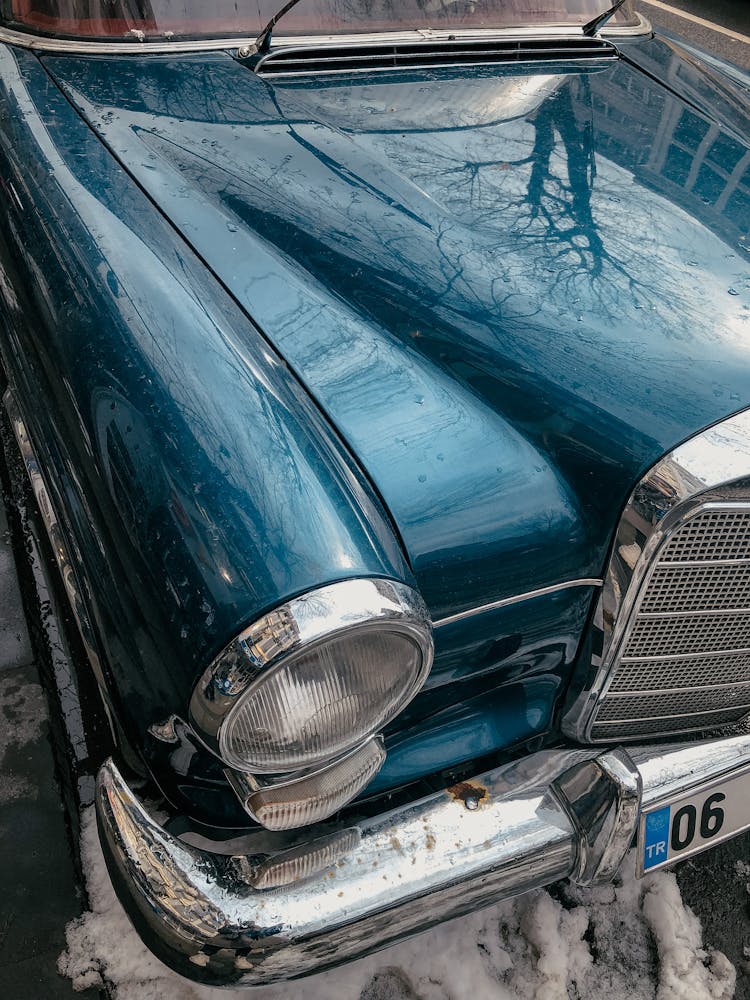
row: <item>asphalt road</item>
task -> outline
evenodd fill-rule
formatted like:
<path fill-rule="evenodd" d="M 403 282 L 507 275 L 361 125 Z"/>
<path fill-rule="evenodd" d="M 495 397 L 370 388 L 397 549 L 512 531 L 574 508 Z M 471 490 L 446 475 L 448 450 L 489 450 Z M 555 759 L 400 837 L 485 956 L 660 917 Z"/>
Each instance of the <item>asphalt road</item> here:
<path fill-rule="evenodd" d="M 693 45 L 704 49 L 750 71 L 750 2 L 746 0 L 637 0 L 636 6 L 655 28 L 682 37 Z"/>
<path fill-rule="evenodd" d="M 58 976 L 56 959 L 65 946 L 65 927 L 85 906 L 72 840 L 73 834 L 66 821 L 57 775 L 50 716 L 40 674 L 38 659 L 25 622 L 1 486 L 0 491 L 0 995 L 9 1000 L 72 1000 L 73 996 L 94 1000 L 96 993 L 75 994 L 69 981 Z"/>

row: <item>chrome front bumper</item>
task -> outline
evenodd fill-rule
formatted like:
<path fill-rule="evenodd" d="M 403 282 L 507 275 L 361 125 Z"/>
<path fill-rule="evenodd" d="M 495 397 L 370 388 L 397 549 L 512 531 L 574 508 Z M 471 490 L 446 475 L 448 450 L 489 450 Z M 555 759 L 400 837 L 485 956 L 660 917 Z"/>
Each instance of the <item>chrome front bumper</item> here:
<path fill-rule="evenodd" d="M 449 918 L 568 877 L 587 885 L 612 879 L 635 835 L 641 810 L 750 764 L 750 734 L 718 740 L 652 748 L 542 751 L 339 832 L 311 830 L 309 843 L 280 859 L 257 854 L 230 856 L 193 847 L 167 833 L 140 804 L 110 759 L 98 772 L 97 815 L 104 852 L 117 893 L 147 945 L 172 968 L 191 979 L 221 986 L 251 986 L 302 976 L 371 952 Z M 315 872 L 298 881 L 261 889 L 303 870 Z"/>

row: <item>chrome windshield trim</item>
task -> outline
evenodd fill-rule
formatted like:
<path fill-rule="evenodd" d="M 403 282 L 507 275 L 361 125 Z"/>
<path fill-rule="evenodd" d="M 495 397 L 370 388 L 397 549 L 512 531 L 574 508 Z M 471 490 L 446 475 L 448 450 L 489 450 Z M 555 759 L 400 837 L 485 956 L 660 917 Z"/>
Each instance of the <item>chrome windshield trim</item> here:
<path fill-rule="evenodd" d="M 624 649 L 656 565 L 658 555 L 676 530 L 693 517 L 707 509 L 721 511 L 748 510 L 750 503 L 750 409 L 746 409 L 692 437 L 667 454 L 649 470 L 633 491 L 621 516 L 593 623 L 595 637 L 588 678 L 572 700 L 561 721 L 564 734 L 582 742 L 589 742 L 600 701 L 606 695 L 620 661 L 620 651 Z M 627 659 L 638 662 L 649 657 L 633 657 Z M 662 659 L 676 659 L 680 656 L 665 655 Z M 733 497 L 742 488 L 742 496 Z"/>
<path fill-rule="evenodd" d="M 176 41 L 99 41 L 80 39 L 61 39 L 0 26 L 0 43 L 52 54 L 142 55 L 244 50 L 247 54 L 254 51 L 254 38 L 240 35 L 231 37 Z M 476 29 L 459 33 L 447 30 L 416 29 L 412 31 L 372 33 L 345 35 L 290 36 L 276 38 L 271 45 L 271 51 L 290 46 L 358 45 L 368 43 L 384 43 L 413 42 L 417 39 L 428 40 L 483 38 L 491 39 L 526 38 L 586 37 L 573 25 L 542 25 L 535 27 L 512 27 L 501 29 Z M 652 34 L 651 24 L 641 15 L 637 13 L 638 23 L 633 25 L 609 27 L 596 37 L 622 39 Z"/>
<path fill-rule="evenodd" d="M 564 590 L 579 587 L 588 587 L 599 588 L 603 586 L 603 580 L 598 578 L 582 578 L 552 585 L 506 598 L 459 612 L 453 615 L 444 617 L 433 622 L 433 628 L 438 628 L 487 612 Z"/>
<path fill-rule="evenodd" d="M 124 41 L 99 41 L 79 39 L 63 39 L 16 30 L 0 25 L 0 43 L 52 54 L 103 55 L 132 55 L 178 53 L 207 52 L 220 50 L 235 49 L 244 45 L 253 45 L 253 40 L 239 36 L 232 38 L 156 42 Z"/>

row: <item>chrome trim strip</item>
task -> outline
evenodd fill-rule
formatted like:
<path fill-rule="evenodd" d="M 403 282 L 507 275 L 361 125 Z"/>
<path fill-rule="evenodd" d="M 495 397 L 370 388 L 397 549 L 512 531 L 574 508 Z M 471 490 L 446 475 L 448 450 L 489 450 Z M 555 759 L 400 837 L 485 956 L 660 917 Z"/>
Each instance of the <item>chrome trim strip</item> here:
<path fill-rule="evenodd" d="M 596 578 L 582 578 L 548 586 L 462 611 L 433 622 L 434 629 L 490 611 L 567 589 L 578 587 L 589 587 L 598 588 L 603 586 L 603 580 Z"/>
<path fill-rule="evenodd" d="M 683 618 L 711 617 L 733 615 L 750 615 L 750 608 L 728 608 L 724 609 L 709 609 L 686 611 L 654 612 L 639 612 L 639 620 L 652 620 Z M 660 567 L 665 564 L 660 563 Z M 637 657 L 629 659 L 639 659 Z M 628 659 L 626 656 L 622 659 Z"/>
<path fill-rule="evenodd" d="M 750 734 L 725 739 L 600 752 L 589 750 L 544 750 L 361 822 L 308 828 L 304 842 L 295 844 L 295 860 L 303 871 L 306 845 L 313 856 L 310 875 L 268 891 L 258 890 L 258 872 L 274 866 L 279 853 L 289 849 L 289 840 L 262 832 L 232 857 L 194 846 L 171 836 L 140 803 L 111 759 L 99 771 L 96 799 L 100 837 L 117 893 L 147 945 L 167 964 L 186 977 L 215 985 L 248 987 L 301 976 L 369 953 L 452 917 L 570 876 L 587 883 L 613 877 L 624 849 L 629 845 L 638 813 L 750 766 Z M 354 846 L 321 868 L 317 863 L 321 837 L 355 829 Z"/>
<path fill-rule="evenodd" d="M 719 684 L 696 685 L 681 687 L 656 688 L 645 690 L 630 689 L 626 691 L 610 691 L 608 696 L 609 700 L 630 698 L 635 696 L 664 695 L 686 692 L 712 691 L 730 688 L 737 688 L 750 687 L 750 680 L 744 681 L 727 682 Z M 717 711 L 723 711 L 720 707 Z M 642 718 L 652 718 L 648 716 Z"/>
<path fill-rule="evenodd" d="M 45 53 L 113 55 L 133 55 L 245 50 L 247 56 L 254 51 L 254 38 L 240 36 L 187 41 L 143 42 L 101 41 L 53 38 L 0 26 L 0 43 L 26 48 Z M 451 35 L 458 38 L 482 37 L 521 38 L 550 38 L 569 36 L 573 26 L 540 26 L 534 29 L 528 27 L 487 30 L 483 29 L 460 33 L 422 29 L 410 32 L 364 33 L 357 35 L 323 36 L 290 36 L 272 41 L 271 49 L 291 45 L 360 44 L 367 41 L 387 43 L 408 41 L 413 42 L 417 38 L 439 39 Z M 608 27 L 599 37 L 611 36 L 618 39 L 644 36 L 652 33 L 651 24 L 638 12 L 638 25 Z"/>
<path fill-rule="evenodd" d="M 730 559 L 694 560 L 684 561 L 676 561 L 660 560 L 659 564 L 660 568 L 665 568 L 681 569 L 679 568 L 691 569 L 713 567 L 750 565 L 750 559 L 744 558 L 732 558 Z"/>
<path fill-rule="evenodd" d="M 8 417 L 42 521 L 58 571 L 68 599 L 69 606 L 97 681 L 108 715 L 112 719 L 104 673 L 94 632 L 86 610 L 70 549 L 54 507 L 42 470 L 35 453 L 25 423 L 13 391 L 9 386 L 1 399 Z"/>
<path fill-rule="evenodd" d="M 635 716 L 628 718 L 599 720 L 595 721 L 595 726 L 607 726 L 633 724 L 641 722 L 648 723 L 672 719 L 691 718 L 695 716 L 710 715 L 717 715 L 746 710 L 750 713 L 750 704 L 741 704 L 720 708 L 698 710 L 692 709 L 688 712 L 669 714 L 662 714 L 650 716 Z"/>
<path fill-rule="evenodd" d="M 743 647 L 738 649 L 733 649 L 711 650 L 710 653 L 704 652 L 698 652 L 644 656 L 623 657 L 620 662 L 625 664 L 643 662 L 659 662 L 676 661 L 696 659 L 704 659 L 709 655 L 712 657 L 736 655 L 741 655 L 750 653 L 750 647 Z"/>
<path fill-rule="evenodd" d="M 582 742 L 589 742 L 599 702 L 605 696 L 618 662 L 618 651 L 624 648 L 656 565 L 656 556 L 677 528 L 704 510 L 747 511 L 750 507 L 750 409 L 746 409 L 698 434 L 671 451 L 645 475 L 629 499 L 621 518 L 594 618 L 595 642 L 589 676 L 564 713 L 561 724 L 564 734 Z M 731 499 L 732 489 L 747 490 L 747 498 Z"/>

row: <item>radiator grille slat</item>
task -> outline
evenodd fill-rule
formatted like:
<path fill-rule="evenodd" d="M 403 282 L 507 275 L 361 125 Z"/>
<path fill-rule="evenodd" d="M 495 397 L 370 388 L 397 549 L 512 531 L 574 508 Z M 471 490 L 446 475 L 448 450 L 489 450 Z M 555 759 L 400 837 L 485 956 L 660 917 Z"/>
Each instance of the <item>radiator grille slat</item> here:
<path fill-rule="evenodd" d="M 750 711 L 750 505 L 735 504 L 729 509 L 705 507 L 677 528 L 655 556 L 656 561 L 634 613 L 607 688 L 598 705 L 591 732 L 592 739 L 618 739 L 693 731 L 736 722 Z"/>
<path fill-rule="evenodd" d="M 740 707 L 747 706 L 745 710 L 750 712 L 750 682 L 726 688 L 715 688 L 707 687 L 698 691 L 692 690 L 683 691 L 675 690 L 658 694 L 649 692 L 648 697 L 648 707 L 650 716 L 666 718 L 675 716 L 682 717 L 698 711 L 705 712 L 725 709 L 728 704 Z M 619 720 L 636 720 L 643 717 L 643 694 L 637 695 L 617 695 L 608 697 L 599 712 L 598 721 L 603 722 Z"/>
<path fill-rule="evenodd" d="M 646 595 L 640 609 L 642 613 L 655 613 L 701 611 L 705 610 L 750 607 L 750 563 L 735 567 L 732 574 L 732 587 L 727 586 L 727 566 L 693 567 L 669 567 L 659 566 L 655 569 Z"/>
<path fill-rule="evenodd" d="M 596 723 L 592 731 L 593 737 L 597 740 L 639 739 L 643 737 L 692 732 L 725 726 L 737 722 L 747 714 L 747 709 L 730 708 L 701 715 L 699 724 L 694 715 L 665 719 L 660 717 L 656 717 L 624 722 Z"/>
<path fill-rule="evenodd" d="M 707 511 L 688 521 L 672 538 L 667 544 L 659 562 L 728 559 L 750 559 L 750 510 L 746 511 Z"/>
<path fill-rule="evenodd" d="M 694 658 L 686 664 L 684 659 L 665 659 L 654 661 L 635 660 L 621 663 L 608 690 L 611 695 L 637 690 L 644 679 L 648 679 L 647 690 L 671 688 L 679 689 L 688 686 L 710 686 L 714 684 L 741 683 L 750 677 L 750 650 L 716 656 L 701 656 Z"/>
<path fill-rule="evenodd" d="M 637 620 L 627 646 L 626 657 L 642 657 L 663 654 L 695 654 L 701 652 L 712 652 L 750 647 L 750 615 L 745 614 L 724 614 L 708 617 L 689 617 L 685 616 L 642 619 Z"/>

